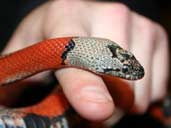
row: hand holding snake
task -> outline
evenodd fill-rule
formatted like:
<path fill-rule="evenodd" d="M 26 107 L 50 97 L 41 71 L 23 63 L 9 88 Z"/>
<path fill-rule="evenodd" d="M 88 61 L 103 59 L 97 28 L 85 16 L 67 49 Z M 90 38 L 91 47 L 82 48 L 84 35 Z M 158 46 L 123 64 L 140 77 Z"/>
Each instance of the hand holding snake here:
<path fill-rule="evenodd" d="M 126 7 L 124 5 L 115 3 L 111 4 L 103 4 L 94 2 L 72 1 L 73 2 L 62 0 L 64 1 L 50 1 L 36 9 L 29 15 L 25 19 L 19 26 L 10 41 L 4 52 L 4 53 L 8 53 L 24 47 L 31 44 L 25 44 L 22 42 L 38 42 L 44 38 L 48 38 L 72 36 L 90 36 L 107 38 L 116 42 L 133 53 L 144 67 L 146 72 L 145 76 L 142 80 L 135 82 L 128 82 L 133 89 L 135 94 L 135 106 L 139 112 L 144 112 L 147 108 L 150 102 L 162 98 L 165 93 L 167 78 L 167 71 L 168 67 L 167 63 L 168 59 L 167 46 L 167 40 L 166 35 L 161 27 L 157 24 L 131 11 Z M 112 93 L 110 95 L 102 79 L 98 76 L 92 73 L 78 69 L 69 68 L 56 71 L 56 75 L 63 89 L 66 96 L 72 105 L 82 116 L 92 120 L 102 120 L 108 118 L 114 112 L 114 102 L 111 97 Z M 46 76 L 42 73 L 41 80 Z M 108 51 L 112 50 L 113 48 L 109 46 Z M 163 66 L 158 74 L 161 65 Z M 111 72 L 107 68 L 106 71 Z M 37 77 L 36 79 L 41 79 Z M 61 7 L 65 6 L 65 8 Z"/>

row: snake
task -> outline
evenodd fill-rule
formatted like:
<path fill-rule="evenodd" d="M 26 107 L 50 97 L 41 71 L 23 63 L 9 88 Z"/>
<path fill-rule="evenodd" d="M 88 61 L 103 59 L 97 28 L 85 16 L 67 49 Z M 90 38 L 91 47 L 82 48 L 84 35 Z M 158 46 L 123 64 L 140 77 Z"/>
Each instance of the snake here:
<path fill-rule="evenodd" d="M 4 55 L 0 56 L 0 86 L 4 86 L 24 79 L 34 75 L 41 72 L 49 70 L 54 71 L 58 70 L 62 68 L 71 67 L 82 69 L 91 72 L 100 76 L 107 76 L 116 77 L 128 80 L 137 80 L 143 78 L 145 72 L 143 67 L 136 58 L 131 52 L 122 48 L 118 44 L 111 40 L 97 37 L 61 37 L 59 38 L 47 39 L 39 42 L 35 44 L 14 52 Z M 0 119 L 0 124 L 4 125 L 4 121 L 1 120 L 11 120 L 15 118 L 8 115 L 10 114 L 0 114 L 6 119 Z M 67 128 L 67 126 L 61 125 L 61 128 Z M 23 125 L 24 126 L 20 126 L 24 128 L 30 128 Z M 34 119 L 32 117 L 28 119 Z M 38 115 L 35 117 L 36 119 Z M 5 122 L 11 122 L 7 121 Z"/>

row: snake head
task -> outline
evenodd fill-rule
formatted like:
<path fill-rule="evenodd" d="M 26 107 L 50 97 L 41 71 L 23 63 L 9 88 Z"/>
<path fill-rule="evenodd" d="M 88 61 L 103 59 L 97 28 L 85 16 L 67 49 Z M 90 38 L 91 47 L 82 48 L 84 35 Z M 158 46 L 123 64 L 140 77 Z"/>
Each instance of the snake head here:
<path fill-rule="evenodd" d="M 112 44 L 113 45 L 108 45 L 107 47 L 110 51 L 112 54 L 112 56 L 105 61 L 108 61 L 105 68 L 104 66 L 103 69 L 103 70 L 105 74 L 113 75 L 130 80 L 134 80 L 141 79 L 144 75 L 144 69 L 132 53 L 126 50 L 125 50 L 119 46 Z"/>
<path fill-rule="evenodd" d="M 130 80 L 136 80 L 142 78 L 144 75 L 144 70 L 143 68 L 132 53 L 121 48 L 119 45 L 112 41 L 107 39 L 97 38 L 80 37 L 78 38 L 73 38 L 72 40 L 72 44 L 74 41 L 74 47 L 67 55 L 67 59 L 70 65 L 83 68 L 94 72 L 99 74 L 105 74 L 113 76 L 119 77 Z"/>

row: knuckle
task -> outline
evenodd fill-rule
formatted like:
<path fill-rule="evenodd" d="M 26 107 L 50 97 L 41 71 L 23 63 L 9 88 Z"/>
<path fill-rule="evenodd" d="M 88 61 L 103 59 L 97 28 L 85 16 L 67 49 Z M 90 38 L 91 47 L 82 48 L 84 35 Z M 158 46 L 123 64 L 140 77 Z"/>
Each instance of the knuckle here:
<path fill-rule="evenodd" d="M 168 35 L 164 27 L 159 24 L 156 23 L 156 27 L 159 34 L 158 33 L 159 38 L 163 41 L 160 42 L 164 43 L 168 43 Z"/>
<path fill-rule="evenodd" d="M 120 3 L 115 3 L 114 7 L 113 5 L 115 13 L 117 13 L 122 16 L 129 15 L 130 11 L 130 9 L 128 8 L 129 7 L 124 4 Z"/>
<path fill-rule="evenodd" d="M 105 6 L 101 6 L 102 11 L 105 17 L 111 20 L 108 22 L 114 23 L 118 21 L 124 24 L 130 23 L 130 19 L 131 13 L 130 9 L 125 5 L 120 3 L 111 3 L 113 4 L 109 3 L 111 4 L 106 4 Z M 110 14 L 112 15 L 109 15 Z"/>
<path fill-rule="evenodd" d="M 156 34 L 156 32 L 155 23 L 152 21 L 144 17 L 139 17 L 139 20 L 137 22 L 136 29 L 140 34 L 141 32 L 141 36 L 143 36 L 146 41 L 144 41 L 145 44 L 146 42 L 148 46 L 150 41 L 152 46 L 153 45 Z"/>
<path fill-rule="evenodd" d="M 129 12 L 131 10 L 128 8 L 129 7 L 122 3 L 115 3 L 114 7 L 116 8 L 114 9 L 118 9 L 117 10 L 122 12 L 125 13 Z"/>
<path fill-rule="evenodd" d="M 153 33 L 154 35 L 155 31 L 155 26 L 153 21 L 147 19 L 143 19 L 142 22 L 142 29 L 144 30 L 144 34 L 151 36 L 152 36 Z"/>
<path fill-rule="evenodd" d="M 122 17 L 128 15 L 130 13 L 130 9 L 125 5 L 121 3 L 117 2 L 113 3 L 108 3 L 100 7 L 103 9 L 105 9 L 103 10 L 107 12 L 105 13 L 109 12 L 107 13 L 114 14 L 112 15 L 116 17 L 117 16 L 118 16 Z"/>

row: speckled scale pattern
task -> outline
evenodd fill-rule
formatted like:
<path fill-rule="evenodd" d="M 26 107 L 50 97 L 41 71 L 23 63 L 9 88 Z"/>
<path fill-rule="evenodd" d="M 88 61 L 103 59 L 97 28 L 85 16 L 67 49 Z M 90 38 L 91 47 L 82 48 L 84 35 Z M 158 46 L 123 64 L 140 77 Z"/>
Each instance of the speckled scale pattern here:
<path fill-rule="evenodd" d="M 144 75 L 144 69 L 136 59 L 133 54 L 128 51 L 123 49 L 118 45 L 114 42 L 110 40 L 101 38 L 79 37 L 80 38 L 75 38 L 71 39 L 75 42 L 75 46 L 74 49 L 70 51 L 67 55 L 67 59 L 68 65 L 81 68 L 88 70 L 89 70 L 98 74 L 106 75 L 110 75 L 116 77 L 118 77 L 130 80 L 136 80 L 142 78 Z"/>
<path fill-rule="evenodd" d="M 61 55 L 65 48 L 65 47 L 72 38 L 59 38 L 55 39 L 50 39 L 39 43 L 24 49 L 22 51 L 18 51 L 5 57 L 2 57 L 0 60 L 0 84 L 6 83 L 6 84 L 30 75 L 47 69 L 57 68 L 61 63 Z"/>
<path fill-rule="evenodd" d="M 118 45 L 113 42 L 110 41 L 110 40 L 99 38 L 87 38 L 82 37 L 78 38 L 73 38 L 73 40 L 76 44 L 76 45 L 73 51 L 70 52 L 67 57 L 68 57 L 69 63 L 70 65 L 81 66 L 83 67 L 81 68 L 85 68 L 89 67 L 88 71 L 89 70 L 91 70 L 95 72 L 97 71 L 102 72 L 104 71 L 100 71 L 100 68 L 98 69 L 99 66 L 98 65 L 106 67 L 106 65 L 110 65 L 112 63 L 112 65 L 117 64 L 117 62 L 113 62 L 115 60 L 109 60 L 109 58 L 112 58 L 112 54 L 108 48 L 106 47 L 109 45 L 116 45 L 114 46 L 119 47 Z M 101 63 L 102 62 L 104 63 Z"/>

